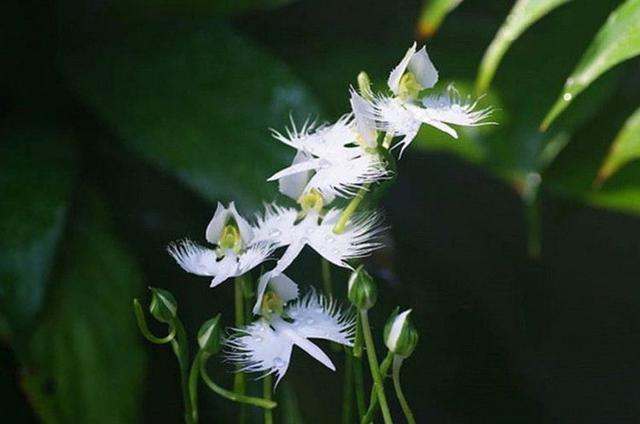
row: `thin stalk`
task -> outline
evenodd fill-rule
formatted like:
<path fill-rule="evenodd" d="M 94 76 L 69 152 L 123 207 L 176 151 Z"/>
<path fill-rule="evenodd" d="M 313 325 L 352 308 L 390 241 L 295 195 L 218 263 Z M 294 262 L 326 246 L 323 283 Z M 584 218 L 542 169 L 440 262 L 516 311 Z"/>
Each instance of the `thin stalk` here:
<path fill-rule="evenodd" d="M 416 424 L 414 416 L 410 408 L 402 390 L 400 382 L 400 371 L 403 360 L 403 358 L 396 356 L 393 362 L 393 370 L 392 374 L 395 391 L 397 397 L 402 409 L 408 424 Z"/>
<path fill-rule="evenodd" d="M 188 378 L 189 368 L 189 356 L 186 332 L 180 320 L 176 318 L 173 324 L 176 329 L 176 337 L 171 342 L 173 350 L 178 360 L 180 370 L 181 384 L 183 399 L 185 418 L 185 422 L 188 424 L 194 424 L 198 422 L 192 417 L 194 417 L 192 409 L 191 398 L 189 394 Z"/>
<path fill-rule="evenodd" d="M 191 413 L 193 421 L 197 423 L 199 419 L 198 408 L 198 393 L 199 371 L 199 366 L 203 353 L 199 350 L 194 359 L 189 373 L 188 382 L 188 391 L 191 407 Z"/>
<path fill-rule="evenodd" d="M 362 361 L 362 357 L 354 356 L 355 360 L 353 366 L 354 382 L 356 399 L 356 403 L 358 411 L 358 416 L 360 420 L 364 417 L 365 413 L 365 400 L 364 381 Z"/>
<path fill-rule="evenodd" d="M 242 276 L 240 276 L 235 278 L 234 285 L 235 309 L 235 327 L 239 328 L 243 327 L 245 322 L 244 301 L 244 281 Z M 246 391 L 246 375 L 238 370 L 234 376 L 233 391 L 240 395 L 245 395 Z M 239 424 L 243 424 L 246 423 L 247 415 L 245 406 L 241 404 L 238 420 Z"/>
<path fill-rule="evenodd" d="M 322 260 L 321 269 L 323 284 L 324 292 L 325 296 L 331 298 L 333 295 L 333 288 L 330 262 L 323 257 Z"/>
<path fill-rule="evenodd" d="M 273 383 L 272 378 L 272 374 L 269 374 L 263 378 L 263 398 L 266 400 L 272 400 L 272 385 Z M 264 424 L 273 424 L 273 414 L 271 409 L 264 409 Z"/>
<path fill-rule="evenodd" d="M 208 374 L 206 368 L 206 364 L 209 357 L 208 355 L 203 355 L 200 361 L 199 367 L 200 369 L 200 375 L 207 387 L 219 395 L 229 400 L 262 408 L 271 409 L 276 408 L 277 403 L 268 399 L 257 398 L 236 393 L 223 388 L 217 385 Z"/>
<path fill-rule="evenodd" d="M 349 220 L 358 208 L 360 204 L 369 190 L 370 184 L 364 184 L 358 191 L 355 196 L 349 203 L 342 213 L 333 229 L 334 234 L 339 234 L 343 232 L 347 225 Z"/>
<path fill-rule="evenodd" d="M 369 408 L 364 416 L 361 420 L 362 423 L 367 424 L 372 422 L 378 409 L 377 410 L 378 403 L 378 399 L 376 395 L 375 388 L 371 388 Z M 380 372 L 384 381 L 388 377 L 388 373 L 393 361 L 394 355 L 390 350 L 387 354 L 380 366 Z"/>
<path fill-rule="evenodd" d="M 384 389 L 383 382 L 376 353 L 372 334 L 369 322 L 368 315 L 366 310 L 361 310 L 360 313 L 363 332 L 369 365 L 373 381 L 385 424 L 391 424 L 393 423 L 390 412 Z"/>
<path fill-rule="evenodd" d="M 353 357 L 347 348 L 345 354 L 345 367 L 344 374 L 343 397 L 342 424 L 352 424 L 354 388 L 354 382 L 352 369 L 353 367 Z"/>

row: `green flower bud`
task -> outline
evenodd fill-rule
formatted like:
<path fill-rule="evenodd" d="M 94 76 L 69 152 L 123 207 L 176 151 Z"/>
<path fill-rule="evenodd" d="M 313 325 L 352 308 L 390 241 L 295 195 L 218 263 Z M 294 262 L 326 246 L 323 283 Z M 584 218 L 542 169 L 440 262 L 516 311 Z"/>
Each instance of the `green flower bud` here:
<path fill-rule="evenodd" d="M 361 96 L 367 100 L 373 100 L 374 96 L 371 88 L 371 84 L 370 79 L 367 73 L 362 71 L 357 75 L 357 80 L 358 86 Z"/>
<path fill-rule="evenodd" d="M 169 292 L 162 289 L 150 287 L 152 293 L 152 297 L 149 309 L 152 316 L 158 321 L 169 324 L 177 317 L 177 303 L 173 295 Z"/>
<path fill-rule="evenodd" d="M 352 304 L 356 306 L 360 310 L 367 310 L 375 305 L 377 298 L 377 289 L 374 281 L 361 264 L 351 275 L 348 284 L 348 297 Z"/>
<path fill-rule="evenodd" d="M 204 322 L 200 328 L 197 337 L 198 343 L 202 351 L 210 355 L 216 354 L 220 351 L 222 343 L 222 331 L 220 321 L 221 314 L 218 314 L 217 316 Z"/>
<path fill-rule="evenodd" d="M 391 352 L 403 358 L 407 358 L 412 354 L 416 347 L 419 337 L 416 329 L 410 321 L 409 316 L 411 309 L 405 311 L 399 314 L 396 309 L 387 322 L 384 329 L 384 340 L 387 347 Z"/>

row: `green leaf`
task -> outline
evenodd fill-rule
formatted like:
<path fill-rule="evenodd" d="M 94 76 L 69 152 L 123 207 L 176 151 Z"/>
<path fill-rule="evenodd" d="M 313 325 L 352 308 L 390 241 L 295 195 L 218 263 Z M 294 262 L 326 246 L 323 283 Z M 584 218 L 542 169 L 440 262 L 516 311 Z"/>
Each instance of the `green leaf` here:
<path fill-rule="evenodd" d="M 445 17 L 459 5 L 463 0 L 425 0 L 420 15 L 417 26 L 417 33 L 420 38 L 425 39 L 431 38 L 437 31 Z"/>
<path fill-rule="evenodd" d="M 541 129 L 546 129 L 571 103 L 575 98 L 579 94 L 601 75 L 614 66 L 639 54 L 640 54 L 640 0 L 628 0 L 610 14 L 575 69 L 566 81 L 561 94 L 541 124 Z"/>
<path fill-rule="evenodd" d="M 518 0 L 513 7 L 491 43 L 487 49 L 482 60 L 476 82 L 476 91 L 480 93 L 485 92 L 490 85 L 494 75 L 504 55 L 516 39 L 532 25 L 551 11 L 570 0 Z"/>
<path fill-rule="evenodd" d="M 289 112 L 300 122 L 318 110 L 314 101 L 303 86 L 286 67 L 269 55 L 254 47 L 219 22 L 175 28 L 149 28 L 122 39 L 91 43 L 90 49 L 69 54 L 63 62 L 65 71 L 81 96 L 127 145 L 164 170 L 175 175 L 206 199 L 235 198 L 242 203 L 255 205 L 276 195 L 276 185 L 266 183 L 266 179 L 291 159 L 291 153 L 271 138 L 268 127 L 282 129 L 288 122 Z"/>
<path fill-rule="evenodd" d="M 0 297 L 0 312 L 7 322 L 10 332 L 17 337 L 27 331 L 41 306 L 54 254 L 63 229 L 76 167 L 74 151 L 69 142 L 69 135 L 43 122 L 27 122 L 2 131 L 0 147 L 0 198 L 4 200 L 0 211 Z"/>
<path fill-rule="evenodd" d="M 613 174 L 624 165 L 636 159 L 640 159 L 640 107 L 633 114 L 625 123 L 623 127 L 615 139 L 598 173 L 596 183 L 600 185 Z"/>
<path fill-rule="evenodd" d="M 28 356 L 20 358 L 24 364 L 24 387 L 37 412 L 45 423 L 123 423 L 137 423 L 144 366 L 144 356 L 139 335 L 131 308 L 131 299 L 138 293 L 141 286 L 140 272 L 125 248 L 113 235 L 104 205 L 94 194 L 82 197 L 71 225 L 44 310 L 38 320 L 38 326 L 30 338 Z"/>

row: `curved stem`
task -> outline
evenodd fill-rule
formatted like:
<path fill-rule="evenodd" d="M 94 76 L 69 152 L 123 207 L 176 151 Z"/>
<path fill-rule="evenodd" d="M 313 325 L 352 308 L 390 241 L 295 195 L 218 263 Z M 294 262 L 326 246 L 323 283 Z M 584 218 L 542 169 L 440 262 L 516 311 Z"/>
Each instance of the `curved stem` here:
<path fill-rule="evenodd" d="M 149 341 L 155 344 L 165 344 L 173 340 L 176 335 L 176 330 L 174 325 L 170 325 L 170 330 L 168 335 L 164 337 L 160 338 L 152 334 L 147 325 L 144 313 L 142 308 L 138 300 L 134 298 L 133 302 L 134 310 L 136 316 L 136 320 L 139 328 L 144 337 Z"/>
<path fill-rule="evenodd" d="M 378 401 L 374 388 L 372 388 L 370 395 L 370 400 L 369 407 L 361 421 L 363 423 L 367 424 L 373 421 L 374 418 L 377 411 Z M 391 366 L 393 361 L 394 355 L 390 350 L 387 354 L 380 367 L 380 371 L 383 380 L 388 377 L 388 371 Z"/>
<path fill-rule="evenodd" d="M 269 399 L 257 398 L 236 393 L 218 386 L 210 377 L 207 372 L 206 366 L 209 355 L 203 355 L 200 361 L 199 367 L 200 369 L 200 375 L 207 387 L 219 395 L 232 401 L 267 409 L 272 409 L 276 407 L 277 403 Z"/>
<path fill-rule="evenodd" d="M 413 414 L 410 408 L 402 390 L 400 382 L 400 371 L 403 360 L 403 357 L 395 356 L 393 363 L 393 371 L 392 373 L 394 386 L 398 400 L 400 404 L 408 424 L 415 424 L 416 422 Z"/>
<path fill-rule="evenodd" d="M 189 372 L 188 383 L 188 391 L 191 408 L 191 414 L 194 422 L 198 423 L 198 397 L 199 365 L 202 358 L 203 352 L 199 350 L 194 359 Z"/>
<path fill-rule="evenodd" d="M 369 365 L 376 392 L 385 424 L 391 424 L 393 423 L 384 390 L 383 382 L 375 350 L 375 347 L 366 310 L 361 310 L 360 313 L 363 332 Z"/>

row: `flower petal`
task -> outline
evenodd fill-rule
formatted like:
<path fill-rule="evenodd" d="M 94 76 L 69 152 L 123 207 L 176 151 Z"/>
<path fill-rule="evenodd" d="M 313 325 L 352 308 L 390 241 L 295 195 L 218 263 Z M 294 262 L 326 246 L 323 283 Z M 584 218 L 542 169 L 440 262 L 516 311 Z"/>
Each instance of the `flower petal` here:
<path fill-rule="evenodd" d="M 244 243 L 247 244 L 250 242 L 253 237 L 253 229 L 249 224 L 237 211 L 233 200 L 229 205 L 229 211 L 232 215 L 234 219 Z"/>
<path fill-rule="evenodd" d="M 400 85 L 400 81 L 407 68 L 408 65 L 416 50 L 416 43 L 414 42 L 412 46 L 408 49 L 403 58 L 397 66 L 392 70 L 390 74 L 387 82 L 389 87 L 394 94 L 398 96 Z"/>
<path fill-rule="evenodd" d="M 285 302 L 298 298 L 299 292 L 298 285 L 294 281 L 284 274 L 280 274 L 275 276 L 269 281 L 269 285 L 281 300 Z"/>
<path fill-rule="evenodd" d="M 229 214 L 229 210 L 225 207 L 218 201 L 217 207 L 212 218 L 207 227 L 205 233 L 205 237 L 207 241 L 213 244 L 218 244 L 220 238 L 224 227 L 228 218 Z"/>
<path fill-rule="evenodd" d="M 312 172 L 308 170 L 297 172 L 297 173 L 285 176 L 279 178 L 279 191 L 292 199 L 297 201 L 302 195 L 307 184 L 311 176 Z M 300 163 L 302 163 L 310 159 L 310 155 L 302 151 L 298 151 L 295 156 L 290 168 Z M 268 180 L 270 180 L 276 176 L 274 175 Z"/>
<path fill-rule="evenodd" d="M 367 147 L 374 148 L 377 146 L 377 134 L 374 116 L 373 106 L 362 97 L 352 88 L 350 91 L 351 95 L 350 102 L 352 110 L 354 115 L 356 127 L 358 134 L 363 140 Z"/>
<path fill-rule="evenodd" d="M 168 252 L 184 270 L 190 273 L 203 276 L 212 276 L 218 274 L 220 270 L 218 259 L 215 250 L 203 247 L 187 239 L 170 244 L 167 249 Z"/>
<path fill-rule="evenodd" d="M 295 222 L 298 216 L 298 211 L 295 209 L 282 207 L 274 203 L 269 204 L 265 204 L 265 212 L 256 216 L 257 222 L 253 229 L 254 235 L 253 243 L 268 242 L 278 247 L 287 245 L 294 241 L 298 235 L 294 230 L 295 226 Z"/>
<path fill-rule="evenodd" d="M 424 46 L 419 51 L 412 56 L 408 64 L 408 70 L 415 75 L 417 80 L 424 89 L 432 88 L 438 81 L 438 73 L 435 67 L 429 57 Z"/>
<path fill-rule="evenodd" d="M 355 321 L 352 316 L 344 313 L 338 306 L 335 301 L 331 300 L 312 291 L 303 298 L 293 303 L 286 308 L 286 313 L 290 318 L 294 320 L 292 324 L 298 333 L 307 338 L 316 338 L 328 340 L 348 346 L 352 346 L 355 329 Z"/>
<path fill-rule="evenodd" d="M 292 325 L 280 319 L 274 320 L 273 324 L 277 332 L 282 334 L 288 338 L 294 344 L 299 347 L 315 359 L 333 371 L 336 370 L 335 366 L 329 357 L 316 345 L 302 336 L 295 330 L 292 327 Z"/>

